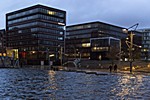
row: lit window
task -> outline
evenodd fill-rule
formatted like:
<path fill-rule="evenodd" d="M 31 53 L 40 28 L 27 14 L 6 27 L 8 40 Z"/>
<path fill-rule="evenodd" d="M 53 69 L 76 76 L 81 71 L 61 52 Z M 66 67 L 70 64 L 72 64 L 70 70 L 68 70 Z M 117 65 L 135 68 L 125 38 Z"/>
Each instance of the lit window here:
<path fill-rule="evenodd" d="M 48 11 L 48 14 L 51 15 L 55 15 L 55 12 L 51 11 Z"/>
<path fill-rule="evenodd" d="M 108 47 L 94 47 L 93 46 L 92 51 L 108 51 Z"/>
<path fill-rule="evenodd" d="M 84 43 L 83 42 L 82 47 L 90 47 L 92 45 L 89 43 Z"/>
<path fill-rule="evenodd" d="M 143 50 L 144 52 L 149 51 L 148 49 L 145 49 Z"/>
<path fill-rule="evenodd" d="M 63 23 L 57 23 L 60 25 L 66 25 Z"/>

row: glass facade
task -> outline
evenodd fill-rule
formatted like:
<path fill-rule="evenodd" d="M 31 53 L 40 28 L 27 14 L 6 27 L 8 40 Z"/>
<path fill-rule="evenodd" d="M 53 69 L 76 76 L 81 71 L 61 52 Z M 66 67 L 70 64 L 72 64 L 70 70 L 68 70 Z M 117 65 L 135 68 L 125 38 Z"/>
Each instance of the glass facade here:
<path fill-rule="evenodd" d="M 140 30 L 143 34 L 142 47 L 142 51 L 141 49 L 142 55 L 142 60 L 144 60 L 148 61 L 146 60 L 150 61 L 150 29 L 143 29 L 141 30 Z"/>
<path fill-rule="evenodd" d="M 62 30 L 64 30 L 64 26 L 62 26 L 55 24 L 48 23 L 42 22 L 29 22 L 31 23 L 27 23 L 20 25 L 14 25 L 9 27 L 9 30 L 12 30 L 16 28 L 24 28 L 34 26 L 40 25 L 41 26 L 49 28 L 54 28 Z"/>
<path fill-rule="evenodd" d="M 53 58 L 57 59 L 58 55 L 58 50 L 60 49 L 58 46 L 64 47 L 64 37 L 65 33 L 66 17 L 66 12 L 58 9 L 52 8 L 46 6 L 41 5 L 37 5 L 30 7 L 16 11 L 6 14 L 6 20 L 7 40 L 7 46 L 12 48 L 19 49 L 19 53 L 21 54 L 23 52 L 27 52 L 28 57 L 28 60 L 33 60 L 33 58 L 29 55 L 34 53 L 34 59 L 40 60 L 40 57 L 44 60 L 42 56 L 38 56 L 40 52 L 47 52 L 47 48 L 51 53 L 55 54 L 55 57 Z"/>
<path fill-rule="evenodd" d="M 41 8 L 43 6 L 39 6 L 39 8 L 32 8 L 34 9 L 30 8 L 32 9 L 26 11 L 22 11 L 18 13 L 8 16 L 8 20 L 11 20 L 12 19 L 21 17 L 31 15 L 29 14 L 41 13 L 49 15 L 51 15 L 63 18 L 65 17 L 65 13 L 59 11 L 55 11 L 51 9 L 47 8 L 49 9 Z M 56 9 L 55 8 L 55 10 L 56 10 Z"/>
<path fill-rule="evenodd" d="M 92 38 L 91 41 L 91 52 L 92 50 L 91 55 L 91 59 L 99 59 L 100 56 L 101 59 L 99 60 L 104 60 L 109 59 L 107 56 L 107 55 L 114 46 L 116 49 L 116 51 L 120 51 L 121 47 L 120 46 L 120 39 L 115 38 L 111 37 L 104 37 L 102 38 Z"/>
<path fill-rule="evenodd" d="M 1 30 L 0 31 L 0 55 L 1 57 L 3 54 L 3 57 L 6 52 L 5 50 L 6 48 L 6 37 L 5 30 L 3 29 Z"/>
<path fill-rule="evenodd" d="M 16 19 L 12 20 L 11 19 L 8 23 L 8 25 L 14 24 L 27 21 L 29 20 L 38 19 L 43 19 L 44 20 L 57 22 L 62 23 L 62 26 L 64 24 L 65 26 L 65 20 L 61 18 L 57 18 L 52 16 L 39 14 L 37 14 L 35 15 L 27 16 Z"/>
<path fill-rule="evenodd" d="M 81 54 L 82 58 L 92 59 L 96 59 L 92 57 L 93 56 L 95 55 L 96 58 L 97 59 L 96 55 L 99 55 L 97 54 L 93 54 L 92 52 L 95 52 L 96 49 L 99 52 L 104 51 L 102 50 L 108 51 L 108 45 L 106 45 L 108 43 L 107 39 L 102 41 L 98 41 L 97 40 L 98 44 L 92 44 L 90 40 L 94 38 L 112 37 L 120 39 L 126 38 L 127 36 L 127 34 L 125 33 L 123 33 L 122 29 L 124 29 L 124 28 L 108 24 L 100 22 L 93 22 L 89 23 L 79 24 L 77 25 L 67 26 L 66 31 L 66 53 L 68 53 L 69 54 L 71 58 L 79 57 L 77 53 L 76 52 L 82 53 Z M 106 46 L 102 47 L 97 47 L 95 45 L 104 45 Z M 112 43 L 111 45 L 115 44 L 115 42 L 110 42 Z M 75 55 L 77 56 L 73 56 L 73 54 Z"/>

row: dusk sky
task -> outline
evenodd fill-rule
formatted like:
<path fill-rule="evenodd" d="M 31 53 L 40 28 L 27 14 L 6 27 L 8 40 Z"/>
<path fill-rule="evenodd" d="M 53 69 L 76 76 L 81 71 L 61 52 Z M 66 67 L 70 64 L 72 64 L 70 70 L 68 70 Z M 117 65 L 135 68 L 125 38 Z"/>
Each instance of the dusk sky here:
<path fill-rule="evenodd" d="M 24 8 L 37 4 L 41 4 L 55 8 L 61 9 L 67 11 L 67 25 L 71 25 L 81 23 L 96 21 L 106 22 L 107 23 L 124 27 L 128 28 L 129 27 L 137 23 L 139 23 L 139 27 L 137 28 L 150 28 L 150 0 L 1 0 L 0 3 L 0 13 L 1 11 L 0 18 L 0 29 L 5 28 L 5 14 L 19 9 Z"/>

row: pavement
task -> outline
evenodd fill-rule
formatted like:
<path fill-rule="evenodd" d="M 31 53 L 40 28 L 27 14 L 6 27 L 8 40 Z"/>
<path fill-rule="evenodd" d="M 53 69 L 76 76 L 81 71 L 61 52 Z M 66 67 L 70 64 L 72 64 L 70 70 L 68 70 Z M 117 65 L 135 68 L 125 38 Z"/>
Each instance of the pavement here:
<path fill-rule="evenodd" d="M 117 72 L 112 71 L 111 74 L 108 68 L 100 68 L 96 69 L 82 68 L 68 67 L 56 66 L 52 66 L 55 68 L 57 68 L 56 71 L 58 70 L 72 72 L 77 72 L 89 74 L 102 75 L 117 74 L 131 74 L 129 70 L 129 68 L 125 70 L 124 68 L 118 69 Z M 139 68 L 133 69 L 132 75 L 133 74 L 137 74 L 150 75 L 150 67 L 141 67 Z M 49 70 L 53 67 L 50 68 L 49 66 L 38 66 L 34 65 L 36 66 L 30 66 L 32 65 L 28 66 L 29 65 L 22 67 L 24 68 L 28 68 L 43 69 Z"/>
<path fill-rule="evenodd" d="M 140 74 L 145 75 L 150 75 L 150 67 L 146 67 L 142 68 L 134 69 L 132 73 L 130 73 L 130 70 L 126 70 L 118 69 L 117 72 L 113 71 L 110 73 L 109 69 L 88 69 L 74 68 L 66 68 L 65 66 L 65 69 L 61 69 L 64 71 L 75 72 L 77 72 L 89 74 L 102 75 L 117 74 L 138 74 L 142 75 Z"/>

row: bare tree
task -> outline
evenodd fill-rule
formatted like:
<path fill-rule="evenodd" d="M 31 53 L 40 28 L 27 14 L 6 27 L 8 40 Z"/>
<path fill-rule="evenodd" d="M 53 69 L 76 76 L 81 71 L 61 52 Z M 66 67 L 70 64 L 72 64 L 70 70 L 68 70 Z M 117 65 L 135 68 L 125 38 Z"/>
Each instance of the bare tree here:
<path fill-rule="evenodd" d="M 109 48 L 108 54 L 107 52 L 106 56 L 110 61 L 111 59 L 112 65 L 114 64 L 114 60 L 116 60 L 120 58 L 119 56 L 120 54 L 120 48 L 116 45 L 112 46 Z"/>

